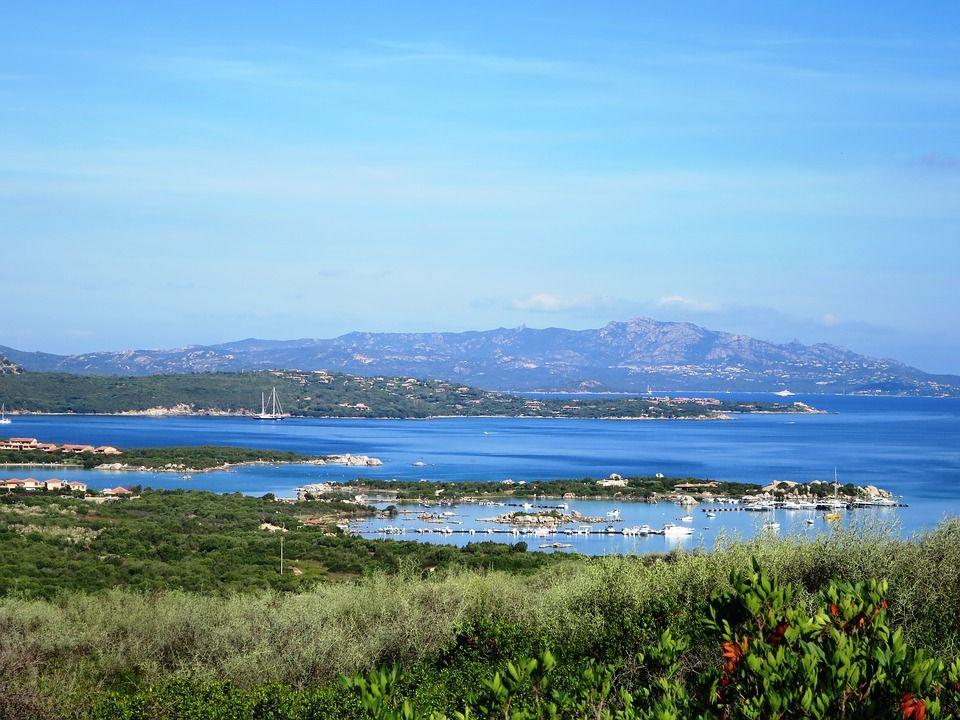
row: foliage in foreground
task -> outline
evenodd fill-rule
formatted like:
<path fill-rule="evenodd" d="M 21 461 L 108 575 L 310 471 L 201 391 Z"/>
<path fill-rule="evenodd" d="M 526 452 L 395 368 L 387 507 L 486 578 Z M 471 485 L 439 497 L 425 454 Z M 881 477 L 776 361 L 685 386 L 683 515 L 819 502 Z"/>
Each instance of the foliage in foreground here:
<path fill-rule="evenodd" d="M 824 598 L 833 579 L 868 588 L 871 577 L 886 581 L 884 616 L 891 630 L 900 632 L 909 652 L 923 650 L 925 658 L 952 658 L 960 654 L 960 523 L 950 520 L 935 531 L 909 541 L 871 532 L 843 532 L 809 541 L 767 538 L 727 544 L 711 552 L 652 557 L 570 558 L 524 574 L 448 567 L 429 574 L 408 566 L 345 583 L 316 584 L 303 591 L 256 590 L 242 593 L 132 592 L 64 593 L 50 600 L 0 597 L 0 700 L 30 708 L 11 717 L 82 717 L 109 696 L 117 717 L 332 718 L 351 720 L 362 713 L 357 699 L 336 684 L 340 674 L 368 673 L 375 667 L 400 667 L 392 696 L 421 711 L 451 713 L 490 701 L 476 689 L 523 658 L 541 658 L 548 649 L 559 661 L 550 674 L 551 689 L 574 693 L 590 663 L 613 667 L 614 701 L 623 687 L 637 698 L 670 656 L 654 656 L 666 629 L 681 645 L 675 677 L 698 699 L 703 678 L 722 669 L 723 625 L 704 622 L 714 605 L 740 640 L 745 635 L 744 612 L 722 598 L 742 594 L 730 580 L 750 572 L 755 557 L 776 587 L 791 587 L 787 608 L 799 618 L 818 618 L 825 611 L 831 624 L 837 622 Z M 919 690 L 912 697 L 924 700 L 924 713 L 933 716 L 932 697 Z M 760 627 L 751 630 L 747 650 L 758 650 Z M 942 674 L 941 712 L 948 712 L 946 684 Z"/>
<path fill-rule="evenodd" d="M 621 676 L 621 663 L 590 660 L 572 683 L 553 683 L 558 662 L 548 650 L 539 658 L 511 662 L 484 683 L 484 691 L 473 696 L 451 715 L 458 720 L 474 717 L 513 720 L 552 720 L 556 718 L 588 718 L 616 720 L 655 720 L 669 718 L 737 719 L 780 718 L 901 718 L 912 719 L 955 717 L 960 705 L 960 662 L 932 658 L 906 644 L 901 630 L 891 628 L 887 611 L 887 582 L 873 579 L 862 583 L 831 582 L 820 595 L 817 610 L 812 614 L 794 604 L 795 588 L 763 574 L 755 561 L 751 572 L 733 575 L 731 592 L 714 597 L 706 623 L 714 649 L 714 660 L 703 673 L 685 675 L 683 658 L 690 641 L 674 637 L 669 628 L 662 633 L 657 644 L 634 658 L 639 672 L 631 678 Z M 395 695 L 399 674 L 396 667 L 346 678 L 343 685 L 354 691 L 367 713 L 376 720 L 445 719 L 448 714 L 422 708 Z"/>
<path fill-rule="evenodd" d="M 376 720 L 466 720 L 473 718 L 501 718 L 505 720 L 555 720 L 559 718 L 592 718 L 596 720 L 662 720 L 678 718 L 746 720 L 808 718 L 899 718 L 915 720 L 958 717 L 960 662 L 946 663 L 910 646 L 889 621 L 886 581 L 832 582 L 819 594 L 814 613 L 795 603 L 797 588 L 764 574 L 755 562 L 751 571 L 733 574 L 730 592 L 714 594 L 704 623 L 711 655 L 703 672 L 689 673 L 690 637 L 678 637 L 667 627 L 655 644 L 632 657 L 630 662 L 589 659 L 561 664 L 549 649 L 536 657 L 511 661 L 460 697 L 445 697 L 446 711 L 409 697 L 409 689 L 417 683 L 395 667 L 342 678 L 342 684 L 352 697 L 337 693 L 333 687 L 295 692 L 276 685 L 245 692 L 224 683 L 200 687 L 182 683 L 133 695 L 111 694 L 90 713 L 91 720 L 167 717 L 282 718 L 370 717 Z"/>

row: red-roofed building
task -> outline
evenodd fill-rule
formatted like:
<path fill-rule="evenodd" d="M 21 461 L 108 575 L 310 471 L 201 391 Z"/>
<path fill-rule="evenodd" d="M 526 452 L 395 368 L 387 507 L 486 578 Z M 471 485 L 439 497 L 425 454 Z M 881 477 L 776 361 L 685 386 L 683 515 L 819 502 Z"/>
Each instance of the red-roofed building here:
<path fill-rule="evenodd" d="M 130 496 L 134 493 L 128 489 L 119 485 L 118 487 L 114 488 L 107 488 L 101 491 L 101 494 L 111 497 L 123 497 Z"/>
<path fill-rule="evenodd" d="M 77 481 L 71 481 L 66 484 L 72 492 L 87 492 L 87 484 L 83 482 Z"/>
<path fill-rule="evenodd" d="M 6 444 L 7 448 L 20 450 L 27 449 L 35 449 L 39 444 L 37 438 L 10 438 Z"/>
<path fill-rule="evenodd" d="M 78 444 L 64 444 L 61 448 L 62 452 L 67 453 L 83 453 L 88 452 L 92 453 L 95 452 L 95 446 Z"/>

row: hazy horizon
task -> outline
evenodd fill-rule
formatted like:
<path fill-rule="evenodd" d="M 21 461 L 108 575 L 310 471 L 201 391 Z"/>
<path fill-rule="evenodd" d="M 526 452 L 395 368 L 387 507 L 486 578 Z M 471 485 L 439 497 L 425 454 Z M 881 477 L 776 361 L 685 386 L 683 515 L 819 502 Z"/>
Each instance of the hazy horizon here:
<path fill-rule="evenodd" d="M 936 373 L 960 373 L 960 74 L 959 5 L 944 2 L 912 7 L 847 4 L 648 7 L 612 1 L 581 5 L 491 2 L 480 5 L 175 2 L 154 6 L 101 2 L 9 5 L 0 35 L 0 227 L 2 241 L 0 345 L 57 354 L 215 344 L 243 338 L 327 338 L 353 331 L 449 332 L 519 326 L 585 329 L 636 316 L 686 322 L 775 342 L 831 343 Z"/>
<path fill-rule="evenodd" d="M 407 331 L 401 330 L 382 331 L 358 329 L 336 335 L 326 336 L 270 337 L 260 337 L 252 336 L 227 338 L 213 342 L 195 342 L 169 346 L 104 347 L 73 353 L 57 353 L 41 348 L 13 348 L 20 351 L 48 353 L 68 356 L 102 352 L 146 351 L 144 352 L 176 350 L 193 347 L 207 347 L 251 341 L 274 342 L 278 343 L 335 339 L 341 336 L 355 332 L 376 334 L 383 333 L 412 334 L 450 334 L 470 332 L 486 332 L 498 330 L 517 330 L 521 329 L 542 330 L 556 329 L 577 330 L 587 330 L 598 329 L 608 324 L 628 322 L 638 319 L 650 319 L 660 322 L 691 322 L 689 321 L 664 321 L 648 316 L 636 316 L 629 318 L 613 319 L 598 326 L 570 327 L 562 327 L 558 325 L 532 325 L 524 323 L 518 326 L 503 326 L 457 330 L 448 330 L 440 329 Z M 799 341 L 799 338 L 780 342 L 761 337 L 755 337 L 752 339 L 782 344 L 786 342 Z M 934 374 L 957 374 L 947 371 L 937 371 L 917 366 L 921 370 Z M 734 334 L 738 334 L 722 328 L 702 326 L 707 330 Z M 878 359 L 905 362 L 901 358 L 880 356 L 872 356 Z M 840 345 L 840 347 L 868 356 L 856 348 Z M 0 341 L 0 346 L 14 347 Z M 818 342 L 810 342 L 803 345 L 814 345 Z"/>

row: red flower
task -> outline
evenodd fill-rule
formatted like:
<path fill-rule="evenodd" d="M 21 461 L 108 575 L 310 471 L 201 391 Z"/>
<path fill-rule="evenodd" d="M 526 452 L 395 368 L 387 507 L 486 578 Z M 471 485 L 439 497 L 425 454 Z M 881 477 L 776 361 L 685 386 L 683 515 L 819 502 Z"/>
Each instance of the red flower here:
<path fill-rule="evenodd" d="M 910 693 L 906 693 L 903 698 L 900 704 L 904 719 L 907 720 L 924 720 L 926 716 L 926 706 L 924 700 L 915 698 Z"/>
<path fill-rule="evenodd" d="M 830 609 L 831 614 L 835 617 L 839 617 L 840 611 L 839 612 L 839 607 L 835 604 L 831 604 Z"/>
<path fill-rule="evenodd" d="M 770 639 L 771 644 L 776 648 L 782 641 L 789 626 L 785 621 L 781 621 L 774 629 Z"/>
<path fill-rule="evenodd" d="M 724 658 L 724 672 L 728 673 L 733 671 L 739 663 L 746 651 L 748 646 L 748 639 L 745 635 L 740 643 L 724 642 L 722 657 Z"/>

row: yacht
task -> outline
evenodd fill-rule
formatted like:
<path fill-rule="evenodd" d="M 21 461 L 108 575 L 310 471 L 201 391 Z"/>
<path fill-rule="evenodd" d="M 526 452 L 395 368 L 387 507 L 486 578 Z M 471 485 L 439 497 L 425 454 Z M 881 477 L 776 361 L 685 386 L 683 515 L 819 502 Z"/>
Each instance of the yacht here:
<path fill-rule="evenodd" d="M 763 524 L 762 529 L 767 530 L 780 530 L 780 523 L 772 521 L 770 521 Z"/>
<path fill-rule="evenodd" d="M 268 401 L 266 394 L 261 392 L 261 411 L 255 417 L 262 420 L 280 420 L 287 416 L 284 413 L 280 402 L 277 396 L 276 388 L 273 387 Z"/>
<path fill-rule="evenodd" d="M 693 534 L 693 529 L 688 527 L 680 526 L 668 522 L 663 528 L 662 532 L 665 536 L 680 537 L 688 536 Z"/>
<path fill-rule="evenodd" d="M 619 518 L 620 514 L 620 510 L 618 509 L 614 509 L 608 512 L 605 514 L 609 517 L 614 518 Z"/>
<path fill-rule="evenodd" d="M 6 425 L 11 424 L 11 420 L 5 416 L 5 403 L 0 406 L 0 425 Z"/>
<path fill-rule="evenodd" d="M 694 518 L 690 515 L 685 515 L 687 516 L 680 517 L 679 520 L 681 522 L 687 522 L 685 523 L 693 522 Z"/>

